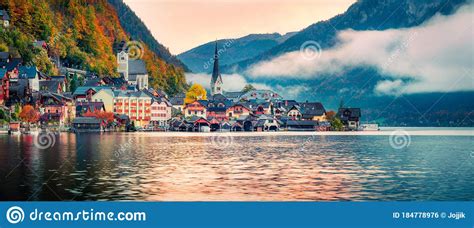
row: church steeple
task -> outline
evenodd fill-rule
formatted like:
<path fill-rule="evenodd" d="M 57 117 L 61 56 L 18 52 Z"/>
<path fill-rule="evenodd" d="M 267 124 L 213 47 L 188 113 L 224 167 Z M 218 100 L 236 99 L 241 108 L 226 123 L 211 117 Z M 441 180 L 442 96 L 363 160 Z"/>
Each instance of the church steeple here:
<path fill-rule="evenodd" d="M 221 75 L 219 71 L 219 58 L 217 42 L 216 40 L 215 47 L 214 60 L 214 64 L 212 76 L 211 81 L 211 95 L 220 94 L 222 94 L 222 87 L 223 83 Z"/>

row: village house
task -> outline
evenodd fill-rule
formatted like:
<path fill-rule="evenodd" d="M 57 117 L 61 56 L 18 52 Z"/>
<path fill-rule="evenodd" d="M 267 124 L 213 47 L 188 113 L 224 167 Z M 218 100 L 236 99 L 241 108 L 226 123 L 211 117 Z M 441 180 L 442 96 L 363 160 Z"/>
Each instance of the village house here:
<path fill-rule="evenodd" d="M 172 112 L 172 104 L 164 97 L 156 97 L 152 99 L 151 110 L 151 120 L 150 125 L 165 128 L 168 126 L 168 122 L 171 118 Z"/>
<path fill-rule="evenodd" d="M 9 80 L 8 78 L 6 69 L 0 69 L 0 105 L 4 105 L 9 98 Z"/>
<path fill-rule="evenodd" d="M 57 93 L 45 92 L 40 94 L 39 102 L 40 118 L 40 122 L 47 123 L 54 122 L 62 126 L 69 125 L 76 116 L 76 108 L 73 99 L 65 97 Z"/>
<path fill-rule="evenodd" d="M 261 115 L 257 120 L 257 122 L 254 127 L 256 131 L 260 131 L 258 132 L 265 131 L 278 131 L 280 126 L 277 119 L 275 117 L 268 115 Z"/>
<path fill-rule="evenodd" d="M 195 116 L 205 118 L 207 118 L 207 107 L 208 101 L 204 100 L 198 100 L 186 105 L 183 111 L 185 115 L 185 118 L 189 118 Z"/>
<path fill-rule="evenodd" d="M 98 119 L 93 117 L 78 117 L 73 120 L 73 128 L 72 128 L 74 132 L 99 132 L 101 129 L 101 120 Z"/>
<path fill-rule="evenodd" d="M 77 101 L 75 105 L 76 105 L 76 117 L 82 117 L 85 113 L 89 112 L 91 113 L 105 111 L 104 105 L 103 102 L 99 102 L 83 101 Z"/>
<path fill-rule="evenodd" d="M 66 92 L 63 90 L 63 86 L 62 86 L 60 81 L 54 80 L 43 80 L 39 81 L 39 91 L 47 91 L 55 93 L 61 93 Z"/>
<path fill-rule="evenodd" d="M 216 99 L 208 101 L 207 104 L 207 116 L 206 114 L 207 119 L 211 119 L 214 118 L 219 121 L 223 121 L 228 119 L 226 113 L 227 109 L 232 103 L 231 101 L 226 99 L 221 95 L 219 94 L 221 96 L 220 99 Z"/>
<path fill-rule="evenodd" d="M 140 127 L 144 127 L 150 123 L 151 119 L 151 109 L 152 97 L 148 93 L 141 91 L 125 91 L 119 90 L 114 92 L 114 114 L 124 114 L 130 117 L 130 121 L 134 122 L 135 126 Z"/>
<path fill-rule="evenodd" d="M 336 115 L 342 122 L 346 130 L 351 130 L 353 131 L 358 130 L 360 123 L 361 112 L 360 108 L 339 108 L 338 112 Z"/>
<path fill-rule="evenodd" d="M 231 105 L 233 106 L 228 107 L 226 111 L 226 115 L 228 118 L 229 119 L 237 119 L 242 115 L 249 115 L 251 111 L 252 110 L 243 104 L 238 103 L 236 104 Z"/>
<path fill-rule="evenodd" d="M 36 67 L 34 66 L 20 66 L 18 70 L 20 72 L 19 73 L 18 77 L 21 79 L 28 79 L 28 81 L 29 89 L 32 91 L 39 91 L 39 84 L 40 76 L 38 71 Z"/>
<path fill-rule="evenodd" d="M 177 110 L 179 113 L 184 114 L 183 111 L 185 106 L 184 102 L 185 94 L 183 93 L 181 93 L 175 96 L 170 98 L 170 100 L 169 100 L 175 110 Z"/>
<path fill-rule="evenodd" d="M 102 102 L 104 105 L 105 111 L 108 112 L 114 112 L 114 94 L 112 90 L 113 89 L 107 88 L 103 88 L 105 89 L 101 89 L 93 95 L 92 94 L 91 101 L 98 102 Z"/>

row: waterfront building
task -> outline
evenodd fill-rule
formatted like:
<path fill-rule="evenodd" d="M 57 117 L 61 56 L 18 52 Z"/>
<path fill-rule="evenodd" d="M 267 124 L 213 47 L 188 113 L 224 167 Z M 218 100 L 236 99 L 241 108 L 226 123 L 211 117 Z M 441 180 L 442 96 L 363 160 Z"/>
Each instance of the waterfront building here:
<path fill-rule="evenodd" d="M 227 112 L 227 107 L 231 106 L 232 102 L 229 100 L 225 99 L 222 99 L 218 100 L 211 100 L 207 102 L 207 113 L 206 117 L 209 119 L 215 118 L 219 121 L 223 121 L 228 119 L 227 117 L 226 110 Z"/>
<path fill-rule="evenodd" d="M 280 126 L 277 119 L 273 116 L 269 115 L 262 115 L 257 119 L 257 123 L 254 126 L 256 131 L 278 131 Z"/>
<path fill-rule="evenodd" d="M 124 114 L 130 116 L 130 121 L 134 122 L 136 127 L 144 127 L 150 123 L 151 119 L 151 109 L 152 97 L 147 93 L 143 91 L 125 91 L 119 90 L 114 92 L 114 114 Z"/>
<path fill-rule="evenodd" d="M 40 92 L 39 99 L 40 121 L 44 123 L 48 123 L 52 122 L 56 123 L 60 126 L 70 125 L 76 115 L 76 108 L 73 99 L 69 98 L 57 93 L 47 92 Z"/>
<path fill-rule="evenodd" d="M 249 115 L 251 111 L 252 110 L 243 104 L 238 103 L 236 104 L 231 105 L 233 106 L 228 107 L 226 111 L 226 115 L 228 119 L 237 119 L 242 115 Z"/>
<path fill-rule="evenodd" d="M 303 102 L 305 103 L 300 103 L 299 105 L 301 109 L 301 119 L 306 120 L 312 120 L 316 121 L 321 122 L 327 121 L 326 115 L 326 111 L 322 103 L 318 102 Z"/>
<path fill-rule="evenodd" d="M 198 100 L 188 104 L 187 104 L 183 110 L 184 114 L 185 114 L 185 118 L 189 118 L 195 116 L 205 118 L 207 118 L 207 107 L 208 101 L 204 100 Z"/>
<path fill-rule="evenodd" d="M 96 112 L 105 111 L 105 108 L 103 102 L 82 101 L 76 101 L 76 105 L 75 103 L 76 109 L 76 117 L 82 117 L 85 113 L 89 112 L 92 113 Z"/>
<path fill-rule="evenodd" d="M 101 121 L 98 119 L 94 117 L 76 117 L 73 121 L 73 130 L 76 132 L 99 132 L 101 129 Z"/>
<path fill-rule="evenodd" d="M 358 130 L 360 123 L 361 112 L 360 108 L 339 108 L 338 112 L 336 115 L 342 122 L 346 130 Z"/>
<path fill-rule="evenodd" d="M 172 104 L 164 97 L 155 97 L 152 99 L 151 110 L 151 120 L 150 125 L 165 128 L 168 126 L 168 121 L 171 119 L 172 115 Z"/>

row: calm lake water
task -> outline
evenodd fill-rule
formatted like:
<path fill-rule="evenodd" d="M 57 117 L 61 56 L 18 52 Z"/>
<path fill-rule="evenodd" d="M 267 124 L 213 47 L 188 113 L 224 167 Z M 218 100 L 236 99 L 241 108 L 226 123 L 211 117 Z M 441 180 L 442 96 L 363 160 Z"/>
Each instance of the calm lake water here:
<path fill-rule="evenodd" d="M 300 200 L 323 201 L 359 201 L 450 200 L 474 200 L 474 136 L 412 136 L 401 142 L 386 135 L 369 136 L 365 135 L 271 136 L 235 136 L 230 133 L 207 137 L 162 137 L 144 133 L 71 134 L 60 133 L 49 139 L 47 148 L 37 142 L 37 136 L 31 135 L 10 136 L 0 133 L 0 200 L 128 200 L 151 201 L 206 201 L 210 200 L 229 201 L 289 201 Z"/>

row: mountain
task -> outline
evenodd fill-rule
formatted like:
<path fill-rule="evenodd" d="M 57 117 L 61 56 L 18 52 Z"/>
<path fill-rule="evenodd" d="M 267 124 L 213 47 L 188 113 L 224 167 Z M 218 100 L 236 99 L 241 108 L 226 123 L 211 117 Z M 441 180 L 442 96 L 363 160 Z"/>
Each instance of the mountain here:
<path fill-rule="evenodd" d="M 381 0 L 359 0 L 348 8 L 345 13 L 338 15 L 326 21 L 321 21 L 311 25 L 295 34 L 284 42 L 264 52 L 257 56 L 248 58 L 235 64 L 223 67 L 227 71 L 239 69 L 244 69 L 253 64 L 263 60 L 267 60 L 286 52 L 299 50 L 302 44 L 307 41 L 314 40 L 320 44 L 322 49 L 325 49 L 334 46 L 337 42 L 336 38 L 337 32 L 348 29 L 359 30 L 379 30 L 414 27 L 428 20 L 438 13 L 445 15 L 453 13 L 458 8 L 469 0 Z"/>
<path fill-rule="evenodd" d="M 256 64 L 282 56 L 295 51 L 299 51 L 303 44 L 308 41 L 317 41 L 321 47 L 323 57 L 328 54 L 327 50 L 337 50 L 339 42 L 337 35 L 342 31 L 387 31 L 393 29 L 404 30 L 418 27 L 438 14 L 445 15 L 450 15 L 454 13 L 462 6 L 471 1 L 463 0 L 360 0 L 349 7 L 347 11 L 328 20 L 315 23 L 293 35 L 283 42 L 266 50 L 255 56 L 251 56 L 236 63 L 229 63 L 221 68 L 222 73 L 240 73 L 247 81 L 257 85 L 265 85 L 272 88 L 289 99 L 321 101 L 328 110 L 336 110 L 342 102 L 345 106 L 362 108 L 363 121 L 376 122 L 384 126 L 474 126 L 474 104 L 471 99 L 474 95 L 473 91 L 457 92 L 420 92 L 395 95 L 377 93 L 376 88 L 378 84 L 392 78 L 375 67 L 362 64 L 340 69 L 338 73 L 327 72 L 305 77 L 298 75 L 279 76 L 277 71 L 266 77 L 256 77 L 249 74 L 248 70 Z M 288 68 L 293 68 L 292 61 L 296 64 L 297 59 L 288 57 L 281 61 L 286 61 Z M 281 70 L 277 62 L 266 66 Z M 357 54 L 364 55 L 371 51 L 362 49 Z M 452 77 L 454 82 L 456 75 L 444 75 L 445 79 Z M 443 43 L 436 43 L 437 46 L 447 45 Z M 417 80 L 407 76 L 408 80 Z M 445 34 L 450 37 L 455 34 Z M 226 52 L 220 58 L 225 58 Z M 223 81 L 227 81 L 224 74 Z M 447 89 L 452 85 L 446 85 Z M 333 67 L 338 63 L 334 62 Z M 355 53 L 346 53 L 350 55 Z"/>
<path fill-rule="evenodd" d="M 247 59 L 255 57 L 282 43 L 295 34 L 293 33 L 288 33 L 284 35 L 281 35 L 277 33 L 271 34 L 251 34 L 240 38 L 232 39 L 224 39 L 210 42 L 197 47 L 178 55 L 178 58 L 188 66 L 190 70 L 196 73 L 212 72 L 212 58 L 214 54 L 215 42 L 218 42 L 218 47 L 222 54 L 220 60 L 221 65 L 231 65 Z"/>
<path fill-rule="evenodd" d="M 140 40 L 146 43 L 151 50 L 160 58 L 169 63 L 188 71 L 187 66 L 181 62 L 178 58 L 170 53 L 169 49 L 157 41 L 153 36 L 150 31 L 140 18 L 136 15 L 134 11 L 129 8 L 122 0 L 107 0 L 116 10 L 119 20 L 126 32 L 130 35 L 132 39 L 136 40 Z"/>
<path fill-rule="evenodd" d="M 11 0 L 0 2 L 0 7 L 7 10 L 11 19 L 11 26 L 7 28 L 0 27 L 0 49 L 22 57 L 24 64 L 29 65 L 36 65 L 40 71 L 51 75 L 57 74 L 58 70 L 52 59 L 59 59 L 61 64 L 83 69 L 101 75 L 116 75 L 116 56 L 113 48 L 118 44 L 129 40 L 130 34 L 125 31 L 115 8 L 105 0 L 26 0 L 20 1 Z M 144 41 L 140 46 L 141 58 L 145 62 L 150 78 L 150 86 L 160 88 L 171 94 L 181 92 L 186 84 L 183 69 L 168 63 L 148 48 L 154 44 Z M 34 48 L 33 43 L 38 40 L 46 41 L 48 45 L 48 51 L 40 48 Z"/>

